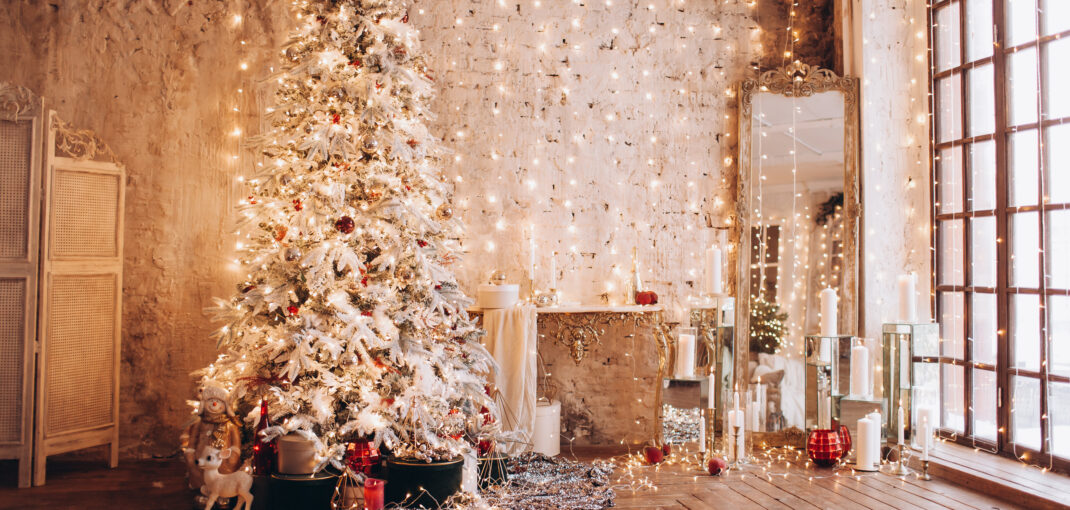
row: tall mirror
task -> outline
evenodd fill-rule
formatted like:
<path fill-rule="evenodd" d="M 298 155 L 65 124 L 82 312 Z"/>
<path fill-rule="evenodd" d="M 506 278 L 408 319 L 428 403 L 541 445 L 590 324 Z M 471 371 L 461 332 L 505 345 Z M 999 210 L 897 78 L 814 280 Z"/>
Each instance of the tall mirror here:
<path fill-rule="evenodd" d="M 858 88 L 857 79 L 838 76 L 828 70 L 796 63 L 741 83 L 739 95 L 740 148 L 737 241 L 739 246 L 736 333 L 736 371 L 740 387 L 764 388 L 753 393 L 764 398 L 758 432 L 774 432 L 806 427 L 805 388 L 808 383 L 804 352 L 805 336 L 818 334 L 821 290 L 832 287 L 838 295 L 838 329 L 841 334 L 856 334 L 858 326 L 858 253 L 859 211 Z"/>

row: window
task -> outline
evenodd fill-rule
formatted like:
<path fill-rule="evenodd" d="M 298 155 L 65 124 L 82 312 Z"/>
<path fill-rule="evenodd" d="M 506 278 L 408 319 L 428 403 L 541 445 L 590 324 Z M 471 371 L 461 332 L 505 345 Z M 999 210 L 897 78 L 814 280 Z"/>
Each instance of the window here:
<path fill-rule="evenodd" d="M 1066 470 L 1070 463 L 1070 93 L 1070 0 L 944 0 L 933 2 L 930 9 L 933 163 L 935 302 L 941 333 L 939 364 L 942 433 L 963 442 Z"/>

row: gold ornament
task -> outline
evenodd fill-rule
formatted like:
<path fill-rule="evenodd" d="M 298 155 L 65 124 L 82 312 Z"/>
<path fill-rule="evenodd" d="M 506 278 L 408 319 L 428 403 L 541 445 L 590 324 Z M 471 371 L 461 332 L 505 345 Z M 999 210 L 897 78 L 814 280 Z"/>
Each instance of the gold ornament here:
<path fill-rule="evenodd" d="M 436 213 L 437 217 L 442 220 L 448 220 L 452 218 L 453 214 L 452 208 L 449 203 L 444 203 L 437 208 Z"/>

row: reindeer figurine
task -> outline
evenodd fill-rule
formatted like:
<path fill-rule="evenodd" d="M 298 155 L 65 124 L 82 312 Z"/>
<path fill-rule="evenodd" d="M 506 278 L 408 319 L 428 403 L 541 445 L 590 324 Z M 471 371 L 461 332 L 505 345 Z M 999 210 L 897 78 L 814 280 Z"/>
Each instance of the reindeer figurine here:
<path fill-rule="evenodd" d="M 205 510 L 211 510 L 219 497 L 229 498 L 237 496 L 241 501 L 235 506 L 234 510 L 242 509 L 244 503 L 244 510 L 250 510 L 253 497 L 250 491 L 253 481 L 252 477 L 249 473 L 242 469 L 226 474 L 219 473 L 220 466 L 233 454 L 231 449 L 221 451 L 215 448 L 206 447 L 202 456 L 197 460 L 197 464 L 204 472 L 204 484 L 208 491 L 208 499 Z"/>

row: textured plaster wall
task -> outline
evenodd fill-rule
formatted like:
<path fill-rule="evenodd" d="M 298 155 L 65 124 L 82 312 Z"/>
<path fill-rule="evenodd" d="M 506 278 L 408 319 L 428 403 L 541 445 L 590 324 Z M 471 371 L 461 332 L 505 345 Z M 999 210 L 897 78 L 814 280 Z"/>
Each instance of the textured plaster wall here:
<path fill-rule="evenodd" d="M 434 128 L 457 153 L 445 168 L 456 184 L 457 209 L 469 225 L 467 261 L 458 271 L 471 290 L 495 267 L 527 286 L 531 225 L 535 225 L 536 285 L 547 286 L 549 254 L 555 250 L 564 299 L 591 303 L 623 299 L 620 286 L 629 269 L 631 248 L 638 247 L 645 282 L 672 304 L 683 300 L 700 280 L 696 256 L 714 228 L 730 226 L 734 204 L 735 98 L 725 91 L 751 71 L 759 53 L 773 51 L 754 27 L 786 27 L 783 10 L 736 0 L 696 1 L 437 0 L 417 2 L 411 13 L 440 86 Z M 234 127 L 256 131 L 256 77 L 265 75 L 291 22 L 284 0 L 50 0 L 0 3 L 0 78 L 30 87 L 45 96 L 62 117 L 81 127 L 94 129 L 115 151 L 128 169 L 121 403 L 123 448 L 127 454 L 170 453 L 187 411 L 184 400 L 194 393 L 188 373 L 215 357 L 211 319 L 203 310 L 214 296 L 229 296 L 238 276 L 226 268 L 234 241 L 229 232 L 234 205 L 241 195 L 234 179 L 251 161 L 240 153 Z M 883 52 L 898 51 L 890 41 Z"/>

